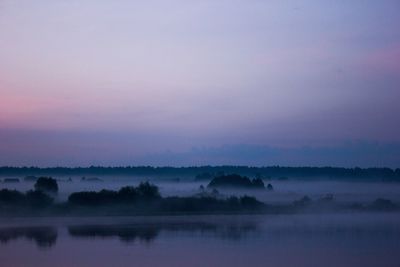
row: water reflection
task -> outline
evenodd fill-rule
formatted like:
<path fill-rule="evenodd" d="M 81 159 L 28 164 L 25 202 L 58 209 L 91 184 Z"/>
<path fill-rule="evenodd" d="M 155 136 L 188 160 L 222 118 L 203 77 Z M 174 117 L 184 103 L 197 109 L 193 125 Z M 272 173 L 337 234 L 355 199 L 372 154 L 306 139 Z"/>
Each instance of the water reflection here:
<path fill-rule="evenodd" d="M 17 267 L 56 266 L 61 267 L 80 266 L 124 266 L 133 262 L 139 266 L 189 266 L 193 267 L 206 266 L 305 266 L 347 267 L 360 266 L 370 267 L 377 266 L 399 267 L 400 257 L 398 252 L 400 245 L 400 214 L 361 213 L 355 214 L 273 216 L 184 216 L 127 218 L 113 217 L 95 218 L 29 219 L 9 220 L 7 226 L 0 227 L 0 243 L 4 244 L 0 250 L 0 265 Z M 24 227 L 28 225 L 50 225 L 54 227 Z M 51 246 L 51 250 L 42 250 Z"/>
<path fill-rule="evenodd" d="M 173 235 L 177 235 L 181 233 L 198 234 L 201 236 L 213 237 L 221 239 L 240 240 L 248 234 L 257 230 L 257 226 L 254 222 L 240 223 L 232 223 L 224 224 L 201 222 L 169 222 L 167 223 L 127 224 L 93 225 L 75 225 L 67 227 L 67 232 L 69 236 L 75 239 L 99 239 L 118 238 L 121 242 L 128 243 L 133 243 L 137 241 L 147 243 L 151 243 L 160 236 L 161 233 L 170 233 Z M 39 248 L 49 248 L 55 245 L 58 237 L 58 231 L 57 227 L 39 226 L 33 227 L 6 227 L 0 228 L 0 241 L 3 245 L 7 245 L 10 241 L 14 240 L 23 239 L 35 242 Z"/>
<path fill-rule="evenodd" d="M 6 244 L 13 240 L 17 240 L 18 239 L 23 238 L 27 240 L 35 242 L 39 248 L 49 248 L 55 245 L 57 240 L 58 233 L 56 228 L 52 227 L 9 227 L 5 228 L 0 228 L 0 241 L 2 244 Z"/>
<path fill-rule="evenodd" d="M 122 226 L 114 225 L 110 225 L 106 226 L 100 225 L 96 226 L 92 225 L 93 226 L 74 226 L 68 227 L 68 231 L 70 236 L 77 238 L 111 238 L 118 237 L 121 241 L 130 243 L 138 240 L 146 242 L 150 242 L 156 238 L 158 234 L 159 230 L 156 228 L 138 228 Z"/>
<path fill-rule="evenodd" d="M 79 238 L 118 238 L 123 242 L 131 243 L 132 242 L 138 241 L 150 243 L 156 239 L 163 232 L 176 234 L 183 233 L 187 233 L 211 236 L 222 239 L 239 240 L 244 237 L 249 233 L 257 231 L 257 225 L 254 223 L 242 223 L 236 224 L 232 223 L 228 224 L 220 224 L 201 222 L 184 222 L 180 223 L 141 224 L 115 225 L 90 225 L 72 226 L 68 227 L 68 232 L 72 237 Z"/>

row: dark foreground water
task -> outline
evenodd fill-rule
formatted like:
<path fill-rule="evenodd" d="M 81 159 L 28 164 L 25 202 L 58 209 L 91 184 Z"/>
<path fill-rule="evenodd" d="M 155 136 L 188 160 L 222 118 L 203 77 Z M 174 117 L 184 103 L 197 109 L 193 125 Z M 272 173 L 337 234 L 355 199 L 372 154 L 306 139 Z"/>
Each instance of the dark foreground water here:
<path fill-rule="evenodd" d="M 400 214 L 365 213 L 359 214 L 300 215 L 269 216 L 263 215 L 233 216 L 195 216 L 116 218 L 50 218 L 0 219 L 0 267 L 35 266 L 63 266 L 67 267 L 80 266 L 114 266 L 290 266 L 400 266 Z"/>

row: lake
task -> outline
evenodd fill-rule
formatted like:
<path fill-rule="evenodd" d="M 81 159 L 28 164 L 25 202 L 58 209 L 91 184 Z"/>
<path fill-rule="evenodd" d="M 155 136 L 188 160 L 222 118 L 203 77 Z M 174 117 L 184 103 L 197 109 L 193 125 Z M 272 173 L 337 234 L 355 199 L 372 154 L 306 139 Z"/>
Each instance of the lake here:
<path fill-rule="evenodd" d="M 24 267 L 37 266 L 45 267 L 49 266 L 71 267 L 96 266 L 254 266 L 390 266 L 396 267 L 400 266 L 400 213 L 345 213 L 341 214 L 263 215 L 235 215 L 175 216 L 72 218 L 17 218 L 0 220 L 0 266 Z"/>

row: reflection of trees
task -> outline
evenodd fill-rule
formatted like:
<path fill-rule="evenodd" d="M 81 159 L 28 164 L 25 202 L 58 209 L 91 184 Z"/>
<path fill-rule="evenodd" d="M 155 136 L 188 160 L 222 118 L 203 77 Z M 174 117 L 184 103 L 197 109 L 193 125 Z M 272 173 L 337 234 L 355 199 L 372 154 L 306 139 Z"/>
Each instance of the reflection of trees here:
<path fill-rule="evenodd" d="M 257 226 L 254 222 L 226 223 L 216 223 L 201 222 L 197 223 L 181 223 L 177 224 L 165 225 L 161 227 L 161 231 L 170 232 L 177 232 L 175 233 L 183 232 L 190 232 L 194 234 L 197 233 L 204 236 L 210 236 L 221 239 L 239 240 L 245 237 L 249 233 L 257 231 Z"/>
<path fill-rule="evenodd" d="M 226 239 L 239 240 L 243 238 L 246 235 L 251 232 L 255 232 L 257 230 L 256 225 L 249 223 L 247 224 L 233 225 L 229 225 L 220 229 L 216 232 L 220 238 Z"/>
<path fill-rule="evenodd" d="M 210 235 L 217 238 L 226 239 L 239 240 L 249 233 L 257 230 L 257 226 L 253 223 L 227 224 L 207 223 L 203 222 L 189 223 L 186 222 L 182 223 L 170 223 L 148 224 L 144 225 L 140 224 L 136 225 L 95 225 L 73 226 L 68 227 L 68 232 L 72 237 L 83 238 L 112 238 L 116 237 L 125 242 L 143 241 L 149 243 L 155 240 L 161 232 L 172 232 L 176 233 L 185 232 L 197 233 L 201 235 Z"/>
<path fill-rule="evenodd" d="M 53 227 L 10 227 L 8 228 L 0 228 L 0 242 L 5 244 L 11 241 L 16 239 L 23 238 L 33 241 L 37 244 L 38 247 L 43 248 L 48 248 L 54 246 L 56 242 L 57 238 L 57 229 Z"/>
<path fill-rule="evenodd" d="M 68 232 L 72 237 L 95 238 L 101 238 L 118 237 L 121 241 L 128 242 L 133 242 L 137 240 L 149 242 L 156 238 L 158 234 L 158 229 L 150 227 L 132 227 L 126 226 L 104 225 L 87 225 L 83 226 L 72 226 L 68 227 Z"/>

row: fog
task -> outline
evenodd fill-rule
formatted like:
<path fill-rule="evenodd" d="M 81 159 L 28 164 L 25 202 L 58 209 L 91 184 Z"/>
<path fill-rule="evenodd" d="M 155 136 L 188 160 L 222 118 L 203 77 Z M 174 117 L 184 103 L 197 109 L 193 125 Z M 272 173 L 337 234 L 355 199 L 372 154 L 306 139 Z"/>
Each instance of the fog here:
<path fill-rule="evenodd" d="M 400 263 L 398 251 L 400 244 L 400 211 L 396 209 L 390 212 L 367 210 L 328 210 L 324 212 L 297 212 L 289 214 L 214 215 L 144 216 L 94 216 L 28 217 L 0 217 L 0 262 L 6 266 L 20 267 L 43 266 L 77 267 L 92 266 L 124 266 L 128 263 L 140 266 L 273 266 L 333 266 L 380 266 L 397 267 Z M 288 204 L 307 195 L 314 201 L 332 193 L 335 203 L 368 203 L 378 198 L 391 199 L 395 204 L 400 204 L 400 184 L 393 182 L 352 182 L 325 180 L 304 181 L 306 180 L 265 180 L 265 184 L 272 183 L 274 190 L 254 190 L 218 189 L 220 198 L 231 195 L 251 195 L 268 204 Z M 66 200 L 69 194 L 76 191 L 110 189 L 116 190 L 127 185 L 137 186 L 141 181 L 149 181 L 159 187 L 162 196 L 191 196 L 201 192 L 199 188 L 202 184 L 207 192 L 212 190 L 207 188 L 208 181 L 194 181 L 193 177 L 156 178 L 117 176 L 86 177 L 84 182 L 81 176 L 55 177 L 58 181 L 59 191 L 56 201 L 62 202 Z M 34 183 L 20 179 L 20 182 L 12 183 L 1 182 L 1 187 L 23 191 L 33 189 Z"/>
<path fill-rule="evenodd" d="M 328 194 L 332 194 L 335 201 L 342 203 L 365 202 L 370 202 L 378 198 L 382 198 L 389 199 L 396 203 L 400 203 L 400 183 L 382 182 L 356 182 L 324 180 L 315 180 L 311 181 L 303 180 L 287 180 L 280 180 L 264 181 L 265 184 L 272 183 L 274 191 L 258 190 L 218 189 L 221 194 L 225 196 L 236 195 L 248 195 L 257 197 L 261 201 L 272 204 L 285 204 L 301 198 L 306 195 L 315 200 L 320 199 Z M 199 189 L 201 185 L 207 187 L 208 181 L 194 181 L 193 177 L 187 177 L 159 178 L 115 176 L 94 177 L 90 176 L 85 178 L 96 178 L 95 181 L 82 181 L 82 176 L 62 176 L 55 177 L 58 181 L 59 191 L 57 201 L 65 201 L 71 193 L 81 191 L 99 191 L 103 189 L 117 190 L 124 186 L 135 186 L 144 181 L 150 181 L 159 187 L 162 196 L 191 196 L 200 192 Z M 34 182 L 26 182 L 20 177 L 13 178 L 20 178 L 20 183 L 0 183 L 0 188 L 15 189 L 21 191 L 25 191 L 33 189 Z M 70 177 L 72 181 L 67 181 Z"/>

